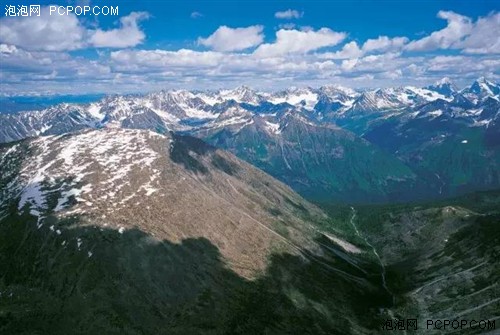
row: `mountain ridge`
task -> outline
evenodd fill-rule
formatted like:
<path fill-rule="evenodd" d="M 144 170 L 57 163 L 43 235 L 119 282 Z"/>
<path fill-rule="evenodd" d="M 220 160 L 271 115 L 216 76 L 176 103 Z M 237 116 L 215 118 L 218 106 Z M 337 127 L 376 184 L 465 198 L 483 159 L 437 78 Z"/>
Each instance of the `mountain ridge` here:
<path fill-rule="evenodd" d="M 368 334 L 377 329 L 380 310 L 390 303 L 380 285 L 376 267 L 366 255 L 364 245 L 352 245 L 340 222 L 333 221 L 319 208 L 303 199 L 287 186 L 231 154 L 188 136 L 130 129 L 99 129 L 54 136 L 46 136 L 0 146 L 0 266 L 4 270 L 0 276 L 0 333 L 92 333 L 227 334 L 313 332 L 333 334 L 351 332 Z"/>
<path fill-rule="evenodd" d="M 453 87 L 453 93 L 439 92 L 445 86 L 454 86 L 449 80 L 440 81 L 435 88 L 402 87 L 371 90 L 360 92 L 337 86 L 325 86 L 319 89 L 307 88 L 293 88 L 273 93 L 262 93 L 244 86 L 231 90 L 207 91 L 163 91 L 142 96 L 121 96 L 107 97 L 99 102 L 84 105 L 62 104 L 42 110 L 0 115 L 0 143 L 38 135 L 56 135 L 89 128 L 119 128 L 148 129 L 159 133 L 176 132 L 180 134 L 192 135 L 231 151 L 274 176 L 294 185 L 299 191 L 317 198 L 329 194 L 333 195 L 332 199 L 357 202 L 390 201 L 402 196 L 401 201 L 455 195 L 461 192 L 494 188 L 500 185 L 500 177 L 490 173 L 498 167 L 498 152 L 489 144 L 494 143 L 500 122 L 500 101 L 496 84 L 481 78 L 465 89 L 457 91 Z M 427 166 L 421 161 L 430 155 L 455 155 L 453 145 L 436 139 L 453 139 L 459 143 L 472 140 L 463 137 L 470 133 L 477 149 L 462 154 L 471 162 L 486 156 L 494 158 L 480 168 L 473 179 L 467 179 L 471 174 L 468 166 L 455 172 L 443 166 Z M 313 158 L 324 154 L 310 139 L 311 135 L 327 132 L 329 138 L 350 138 L 339 150 L 350 152 L 345 148 L 353 148 L 352 155 L 340 156 L 333 151 L 325 154 L 325 163 L 311 168 L 311 174 L 304 180 L 298 153 L 310 152 Z M 376 178 L 372 180 L 372 169 L 361 160 L 360 138 L 378 156 L 386 158 L 386 174 L 375 171 Z M 341 168 L 349 158 L 354 170 L 360 171 L 353 183 L 359 185 L 373 185 L 373 187 L 358 187 L 356 192 L 346 189 L 341 179 L 346 170 Z M 286 129 L 291 116 L 311 132 L 296 132 L 292 137 Z M 375 185 L 383 185 L 387 179 L 399 180 L 394 187 L 400 191 L 380 193 Z M 403 169 L 411 170 L 406 176 L 417 175 L 416 183 L 407 178 L 397 177 Z M 326 176 L 328 182 L 321 185 L 315 184 L 313 175 Z M 276 167 L 261 160 L 282 160 Z M 282 148 L 293 148 L 292 151 L 273 150 L 276 145 Z M 264 158 L 262 150 L 273 153 Z M 351 132 L 353 136 L 339 135 L 343 132 Z M 257 143 L 256 138 L 261 138 L 263 143 Z M 289 164 L 295 160 L 300 164 Z"/>

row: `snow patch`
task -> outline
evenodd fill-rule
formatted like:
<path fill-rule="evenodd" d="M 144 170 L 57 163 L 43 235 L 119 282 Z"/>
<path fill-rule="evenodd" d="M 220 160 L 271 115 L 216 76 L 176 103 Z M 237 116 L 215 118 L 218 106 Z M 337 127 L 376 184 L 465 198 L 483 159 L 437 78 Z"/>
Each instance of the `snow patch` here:
<path fill-rule="evenodd" d="M 103 120 L 105 116 L 105 114 L 101 112 L 101 105 L 96 103 L 93 104 L 92 104 L 88 107 L 87 111 L 91 116 L 99 121 Z"/>
<path fill-rule="evenodd" d="M 280 126 L 278 123 L 273 123 L 266 121 L 265 120 L 266 126 L 266 130 L 271 133 L 274 134 L 279 134 L 281 133 Z"/>
<path fill-rule="evenodd" d="M 357 247 L 350 243 L 332 235 L 325 233 L 323 233 L 325 236 L 338 245 L 343 249 L 348 252 L 353 253 L 361 253 L 362 251 Z"/>
<path fill-rule="evenodd" d="M 303 104 L 305 109 L 309 110 L 313 110 L 318 101 L 318 95 L 315 93 L 308 90 L 300 90 L 296 92 L 287 92 L 281 96 L 271 96 L 268 101 L 273 104 L 287 103 L 294 106 L 299 106 Z"/>

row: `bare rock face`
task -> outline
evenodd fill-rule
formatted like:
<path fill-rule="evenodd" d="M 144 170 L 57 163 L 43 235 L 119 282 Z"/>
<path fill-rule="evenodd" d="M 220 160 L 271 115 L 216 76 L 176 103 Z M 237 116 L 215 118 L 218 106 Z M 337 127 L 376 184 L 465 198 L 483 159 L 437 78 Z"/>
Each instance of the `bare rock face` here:
<path fill-rule="evenodd" d="M 1 213 L 7 211 L 8 199 L 19 197 L 18 211 L 28 211 L 37 218 L 38 229 L 50 229 L 56 234 L 62 234 L 67 227 L 58 225 L 47 227 L 50 216 L 65 218 L 76 216 L 85 224 L 111 228 L 121 231 L 136 228 L 158 239 L 178 243 L 187 238 L 206 238 L 217 247 L 232 269 L 241 275 L 250 277 L 265 268 L 269 251 L 277 249 L 293 253 L 300 246 L 313 247 L 314 228 L 300 217 L 307 217 L 320 221 L 326 216 L 317 208 L 303 200 L 286 186 L 257 169 L 230 154 L 214 148 L 197 139 L 175 135 L 162 135 L 149 131 L 113 129 L 100 129 L 70 135 L 42 137 L 23 143 L 18 143 L 2 151 L 2 167 L 17 158 L 19 174 L 14 175 L 2 191 Z"/>

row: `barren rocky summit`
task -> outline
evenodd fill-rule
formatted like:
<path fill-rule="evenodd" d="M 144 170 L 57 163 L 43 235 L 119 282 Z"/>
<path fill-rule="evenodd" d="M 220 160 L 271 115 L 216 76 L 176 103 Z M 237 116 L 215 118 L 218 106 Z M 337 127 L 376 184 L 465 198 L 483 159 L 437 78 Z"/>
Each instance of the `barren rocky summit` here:
<path fill-rule="evenodd" d="M 137 228 L 157 239 L 178 243 L 184 239 L 204 237 L 214 243 L 234 270 L 243 275 L 250 276 L 259 270 L 264 270 L 267 256 L 273 248 L 294 252 L 300 246 L 313 246 L 314 228 L 300 217 L 322 220 L 326 216 L 319 209 L 303 200 L 286 186 L 257 169 L 226 152 L 217 150 L 197 139 L 175 135 L 164 135 L 142 130 L 102 129 L 82 132 L 74 135 L 41 137 L 25 143 L 19 143 L 2 152 L 2 165 L 16 156 L 19 160 L 19 175 L 15 176 L 2 191 L 2 200 L 16 194 L 20 197 L 18 211 L 26 210 L 36 217 L 38 229 L 49 229 L 47 219 L 51 216 L 62 218 L 78 216 L 84 224 L 113 228 L 120 231 Z M 62 234 L 68 227 L 56 225 L 49 228 Z M 2 201 L 2 211 L 6 211 L 7 201 Z"/>

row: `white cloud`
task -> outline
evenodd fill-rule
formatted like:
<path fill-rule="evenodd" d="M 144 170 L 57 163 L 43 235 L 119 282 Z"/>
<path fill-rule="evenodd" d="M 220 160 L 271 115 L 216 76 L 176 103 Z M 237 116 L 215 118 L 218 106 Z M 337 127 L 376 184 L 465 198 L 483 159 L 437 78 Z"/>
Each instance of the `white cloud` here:
<path fill-rule="evenodd" d="M 287 22 L 287 23 L 280 24 L 278 25 L 279 29 L 294 29 L 298 26 L 296 24 L 291 22 Z"/>
<path fill-rule="evenodd" d="M 111 75 L 111 70 L 109 66 L 103 62 L 88 59 L 81 57 L 75 57 L 65 52 L 29 51 L 19 49 L 14 46 L 4 45 L 0 44 L 0 63 L 2 67 L 0 85 L 2 93 L 12 92 L 45 93 L 61 93 L 65 92 L 78 93 L 99 89 L 97 85 L 101 83 L 101 90 L 105 89 L 105 84 Z"/>
<path fill-rule="evenodd" d="M 390 38 L 386 36 L 380 36 L 376 39 L 368 39 L 360 48 L 356 41 L 353 41 L 346 43 L 341 50 L 334 52 L 328 52 L 320 54 L 320 58 L 331 59 L 355 59 L 371 53 L 377 52 L 378 53 L 400 51 L 404 45 L 408 42 L 408 38 L 404 37 L 400 37 Z"/>
<path fill-rule="evenodd" d="M 389 71 L 380 73 L 379 77 L 381 78 L 393 80 L 400 78 L 403 76 L 403 73 L 401 69 L 397 69 L 393 71 Z"/>
<path fill-rule="evenodd" d="M 344 46 L 341 51 L 337 52 L 336 56 L 341 59 L 350 58 L 357 58 L 362 56 L 364 52 L 361 50 L 356 42 L 352 41 L 344 45 Z"/>
<path fill-rule="evenodd" d="M 354 59 L 363 56 L 364 53 L 355 41 L 351 41 L 351 42 L 346 43 L 341 50 L 334 52 L 327 52 L 318 54 L 318 57 L 325 59 Z"/>
<path fill-rule="evenodd" d="M 410 51 L 426 51 L 440 49 L 461 49 L 463 53 L 478 54 L 496 54 L 500 53 L 500 20 L 500 13 L 494 12 L 485 17 L 480 17 L 475 23 L 471 18 L 449 11 L 440 11 L 437 16 L 448 21 L 446 27 L 427 36 L 419 40 L 409 43 L 405 48 Z"/>
<path fill-rule="evenodd" d="M 437 56 L 427 60 L 426 63 L 426 71 L 432 73 L 438 73 L 442 76 L 452 73 L 456 75 L 471 77 L 476 78 L 485 73 L 498 73 L 498 69 L 500 68 L 500 59 L 497 57 L 490 58 L 486 57 L 482 58 L 460 55 L 462 56 Z"/>
<path fill-rule="evenodd" d="M 98 59 L 88 58 L 63 51 L 89 47 L 127 47 L 136 45 L 146 39 L 137 23 L 148 15 L 136 12 L 121 19 L 117 28 L 106 31 L 86 25 L 75 16 L 60 16 L 25 22 L 23 18 L 0 18 L 0 94 L 22 92 L 86 93 L 91 92 L 128 92 L 154 90 L 166 88 L 199 88 L 230 87 L 245 84 L 259 87 L 282 87 L 292 85 L 319 85 L 329 83 L 336 83 L 371 86 L 426 84 L 447 75 L 458 82 L 484 75 L 493 80 L 499 77 L 500 61 L 497 56 L 500 46 L 497 34 L 500 14 L 492 13 L 475 21 L 451 12 L 440 12 L 439 17 L 448 19 L 448 26 L 417 41 L 409 42 L 407 38 L 382 36 L 364 41 L 351 41 L 341 46 L 348 34 L 325 28 L 317 30 L 310 27 L 278 30 L 274 42 L 264 43 L 263 26 L 240 28 L 219 27 L 210 37 L 198 39 L 198 43 L 214 50 L 198 51 L 189 49 L 155 50 L 130 49 L 98 52 Z M 460 50 L 460 55 L 448 55 L 444 52 L 434 52 L 437 47 Z M 412 51 L 433 50 L 432 54 Z M 257 48 L 252 52 L 243 51 L 252 47 Z"/>
<path fill-rule="evenodd" d="M 446 49 L 452 47 L 454 43 L 458 42 L 472 31 L 473 26 L 472 20 L 468 17 L 449 11 L 439 11 L 437 17 L 447 20 L 447 26 L 441 30 L 433 32 L 428 36 L 416 41 L 413 41 L 407 45 L 406 49 L 413 51 L 425 51 L 439 49 Z"/>
<path fill-rule="evenodd" d="M 316 31 L 312 30 L 304 31 L 280 29 L 276 34 L 276 40 L 274 43 L 262 44 L 255 50 L 254 54 L 259 57 L 273 57 L 296 53 L 305 53 L 325 47 L 336 45 L 346 38 L 346 34 L 342 32 L 335 32 L 328 28 L 322 28 Z"/>
<path fill-rule="evenodd" d="M 14 45 L 0 44 L 0 53 L 11 54 L 11 53 L 15 53 L 17 50 L 17 49 Z"/>
<path fill-rule="evenodd" d="M 464 53 L 477 54 L 500 54 L 500 13 L 492 13 L 489 15 L 478 19 L 469 35 L 462 41 L 458 42 L 455 46 L 462 49 Z"/>
<path fill-rule="evenodd" d="M 357 87 L 362 86 L 406 85 L 433 82 L 445 75 L 460 81 L 485 75 L 492 79 L 498 78 L 500 60 L 494 56 L 440 56 L 436 57 L 420 56 L 416 57 L 393 52 L 341 60 L 322 59 L 322 53 L 310 53 L 288 54 L 277 57 L 259 57 L 253 54 L 210 51 L 198 51 L 186 49 L 174 50 L 141 50 L 127 49 L 100 53 L 97 61 L 63 52 L 24 51 L 13 46 L 0 44 L 0 62 L 2 66 L 0 85 L 3 93 L 39 91 L 37 92 L 76 93 L 103 92 L 112 93 L 157 90 L 167 88 L 182 88 L 199 89 L 219 87 L 232 87 L 245 84 L 260 88 L 310 85 L 317 86 L 329 83 L 341 83 Z"/>
<path fill-rule="evenodd" d="M 53 51 L 72 50 L 80 48 L 84 45 L 84 38 L 87 30 L 81 25 L 78 19 L 74 14 L 68 15 L 49 15 L 49 7 L 41 7 L 41 16 L 13 17 L 4 17 L 0 19 L 0 42 L 16 46 L 28 50 L 38 50 Z"/>
<path fill-rule="evenodd" d="M 351 70 L 355 67 L 358 62 L 358 59 L 356 58 L 354 59 L 347 59 L 343 60 L 341 64 L 341 68 L 344 70 Z"/>
<path fill-rule="evenodd" d="M 65 15 L 50 15 L 49 11 L 49 7 L 41 7 L 41 16 L 15 17 L 5 17 L 0 19 L 0 42 L 3 43 L 16 46 L 29 51 L 63 51 L 80 49 L 93 46 L 96 47 L 108 47 L 117 48 L 132 47 L 141 43 L 144 39 L 145 35 L 138 26 L 139 21 L 147 18 L 148 14 L 144 12 L 133 12 L 129 15 L 121 18 L 119 28 L 106 31 L 100 29 L 94 30 L 88 29 L 82 25 L 77 16 L 73 14 Z"/>
<path fill-rule="evenodd" d="M 409 39 L 406 37 L 398 37 L 390 38 L 386 36 L 380 36 L 376 39 L 369 39 L 364 43 L 362 48 L 365 53 L 367 53 L 375 51 L 382 52 L 399 51 L 404 45 L 408 43 Z"/>
<path fill-rule="evenodd" d="M 127 16 L 122 17 L 120 20 L 120 27 L 118 28 L 106 31 L 99 29 L 92 32 L 89 41 L 92 46 L 99 47 L 121 48 L 132 47 L 142 43 L 145 38 L 144 32 L 139 28 L 138 23 L 140 21 L 149 18 L 149 14 L 145 12 L 133 12 Z"/>
<path fill-rule="evenodd" d="M 296 10 L 289 9 L 284 11 L 279 11 L 275 13 L 275 17 L 279 19 L 297 19 L 302 17 L 304 13 Z"/>
<path fill-rule="evenodd" d="M 193 11 L 190 15 L 191 18 L 194 19 L 200 18 L 204 16 L 201 12 L 195 11 Z"/>
<path fill-rule="evenodd" d="M 220 26 L 213 34 L 206 38 L 199 38 L 198 43 L 217 51 L 235 51 L 242 50 L 257 46 L 262 43 L 264 39 L 263 30 L 263 26 L 257 25 L 243 28 L 232 28 L 225 26 Z"/>
<path fill-rule="evenodd" d="M 110 56 L 111 60 L 121 67 L 120 70 L 131 71 L 137 70 L 144 71 L 150 69 L 166 68 L 175 69 L 176 67 L 187 68 L 197 68 L 202 69 L 208 67 L 215 67 L 224 61 L 225 57 L 223 53 L 211 51 L 200 52 L 187 49 L 181 49 L 177 51 L 155 50 L 123 50 L 112 52 Z"/>

